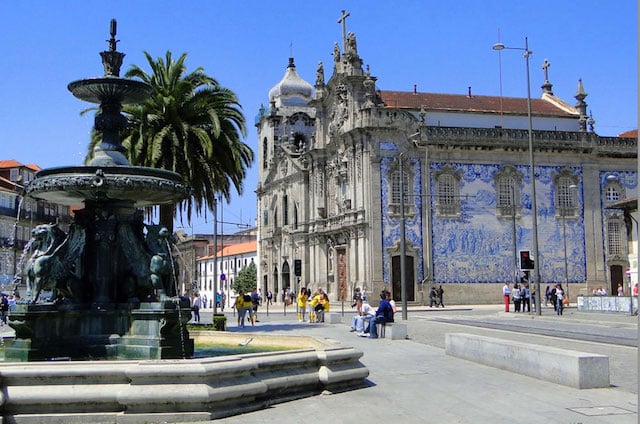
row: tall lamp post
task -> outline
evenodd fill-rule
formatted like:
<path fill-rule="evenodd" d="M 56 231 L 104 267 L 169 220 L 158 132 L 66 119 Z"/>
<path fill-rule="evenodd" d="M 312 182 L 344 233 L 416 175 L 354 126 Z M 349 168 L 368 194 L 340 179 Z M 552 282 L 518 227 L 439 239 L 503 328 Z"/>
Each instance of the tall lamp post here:
<path fill-rule="evenodd" d="M 529 58 L 533 53 L 528 46 L 528 38 L 525 37 L 525 48 L 512 47 L 508 47 L 501 43 L 494 44 L 492 48 L 497 51 L 508 50 L 517 50 L 524 51 L 523 55 L 526 63 L 527 97 L 528 129 L 529 165 L 530 170 L 532 203 L 532 222 L 533 244 L 533 251 L 535 263 L 534 275 L 535 277 L 535 290 L 536 314 L 541 315 L 540 273 L 540 260 L 538 244 L 537 215 L 536 184 L 534 165 L 533 135 L 531 101 L 530 78 L 530 69 Z"/>
<path fill-rule="evenodd" d="M 401 250 L 400 255 L 401 291 L 402 313 L 402 319 L 407 321 L 408 317 L 407 291 L 406 270 L 406 245 L 405 210 L 404 203 L 405 199 L 404 174 L 404 154 L 400 153 L 399 157 L 400 181 L 399 187 L 400 191 L 400 214 Z"/>

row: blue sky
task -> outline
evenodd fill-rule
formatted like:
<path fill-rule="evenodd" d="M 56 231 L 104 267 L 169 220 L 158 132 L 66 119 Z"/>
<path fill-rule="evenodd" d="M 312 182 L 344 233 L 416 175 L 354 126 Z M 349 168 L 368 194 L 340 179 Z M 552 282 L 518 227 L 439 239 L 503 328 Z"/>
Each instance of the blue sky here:
<path fill-rule="evenodd" d="M 257 133 L 253 121 L 261 104 L 268 105 L 268 90 L 281 80 L 292 52 L 300 76 L 313 84 L 317 62 L 330 63 L 333 44 L 341 39 L 341 27 L 337 22 L 342 8 L 350 12 L 346 30 L 356 32 L 359 54 L 377 78 L 378 89 L 412 91 L 415 84 L 420 92 L 466 94 L 468 85 L 477 95 L 500 95 L 498 54 L 490 48 L 499 38 L 506 46 L 523 47 L 525 35 L 530 40 L 532 97 L 539 97 L 544 76 L 541 66 L 545 58 L 551 62 L 549 73 L 555 95 L 574 105 L 578 78 L 582 78 L 599 135 L 614 135 L 638 127 L 638 66 L 637 1 L 627 0 L 604 2 L 600 0 L 566 1 L 459 0 L 455 1 L 413 0 L 383 1 L 204 1 L 128 0 L 94 1 L 5 0 L 0 3 L 2 55 L 0 62 L 0 159 L 13 159 L 45 168 L 80 164 L 85 153 L 93 120 L 89 115 L 81 117 L 79 112 L 90 105 L 75 98 L 67 89 L 68 82 L 104 74 L 98 52 L 108 49 L 109 21 L 114 17 L 118 22 L 118 50 L 125 53 L 123 73 L 134 63 L 147 70 L 143 50 L 158 58 L 170 49 L 176 57 L 186 51 L 188 71 L 200 67 L 238 95 L 248 124 L 247 143 L 257 152 Z M 244 196 L 234 195 L 230 204 L 224 206 L 224 221 L 254 224 L 256 209 L 257 164 L 253 164 L 244 183 Z M 526 97 L 525 61 L 519 52 L 502 52 L 502 91 L 504 96 Z M 194 220 L 193 231 L 200 233 L 212 232 L 211 215 Z M 222 230 L 232 233 L 238 229 L 231 224 Z"/>

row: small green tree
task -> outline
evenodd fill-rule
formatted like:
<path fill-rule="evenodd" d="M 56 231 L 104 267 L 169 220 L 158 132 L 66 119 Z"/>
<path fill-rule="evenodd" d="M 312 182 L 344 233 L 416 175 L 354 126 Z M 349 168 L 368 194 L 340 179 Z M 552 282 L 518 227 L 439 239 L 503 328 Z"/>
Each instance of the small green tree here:
<path fill-rule="evenodd" d="M 256 287 L 257 269 L 255 263 L 252 262 L 247 266 L 241 269 L 233 283 L 232 288 L 237 294 L 241 290 L 245 293 L 249 293 L 253 291 Z"/>

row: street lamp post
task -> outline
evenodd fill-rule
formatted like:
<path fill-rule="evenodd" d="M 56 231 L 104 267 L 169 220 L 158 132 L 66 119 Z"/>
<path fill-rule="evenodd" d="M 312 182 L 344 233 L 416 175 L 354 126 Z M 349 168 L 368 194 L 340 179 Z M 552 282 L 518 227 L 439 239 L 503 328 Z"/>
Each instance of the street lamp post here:
<path fill-rule="evenodd" d="M 511 184 L 511 201 L 512 223 L 512 229 L 513 251 L 514 267 L 513 271 L 514 287 L 518 280 L 519 272 L 518 263 L 517 242 L 516 219 L 516 213 L 515 186 L 515 178 Z"/>
<path fill-rule="evenodd" d="M 529 58 L 533 52 L 529 50 L 527 37 L 525 37 L 525 48 L 507 47 L 501 43 L 494 44 L 492 48 L 497 51 L 506 50 L 519 50 L 524 51 L 524 56 L 526 64 L 527 94 L 528 133 L 529 163 L 531 183 L 532 224 L 533 242 L 533 251 L 535 263 L 534 276 L 535 274 L 535 285 L 536 293 L 535 297 L 536 305 L 536 311 L 537 315 L 541 315 L 541 311 L 540 274 L 540 260 L 538 244 L 537 215 L 536 182 L 534 166 L 533 133 L 531 102 L 530 77 L 530 69 Z"/>
<path fill-rule="evenodd" d="M 564 280 L 566 290 L 567 292 L 567 297 L 569 296 L 568 273 L 568 262 L 567 253 L 566 230 L 566 210 L 564 210 L 563 213 L 563 236 L 564 258 L 564 264 L 565 282 Z"/>
<path fill-rule="evenodd" d="M 405 199 L 404 174 L 404 155 L 402 152 L 399 156 L 400 184 L 399 183 L 400 194 L 400 224 L 401 242 L 400 249 L 401 247 L 400 256 L 401 291 L 402 313 L 402 320 L 408 320 L 407 301 L 407 293 L 406 268 L 405 270 L 406 262 L 406 244 L 405 215 L 405 207 L 404 203 Z"/>

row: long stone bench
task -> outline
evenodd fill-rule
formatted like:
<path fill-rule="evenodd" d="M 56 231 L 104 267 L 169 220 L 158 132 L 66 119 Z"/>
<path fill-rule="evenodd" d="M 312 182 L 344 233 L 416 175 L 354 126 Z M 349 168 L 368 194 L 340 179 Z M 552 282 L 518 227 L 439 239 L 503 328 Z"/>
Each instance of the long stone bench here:
<path fill-rule="evenodd" d="M 610 388 L 609 371 L 609 356 L 562 349 L 463 333 L 447 333 L 445 343 L 446 354 L 468 360 L 559 384 L 581 389 L 600 388 Z"/>

